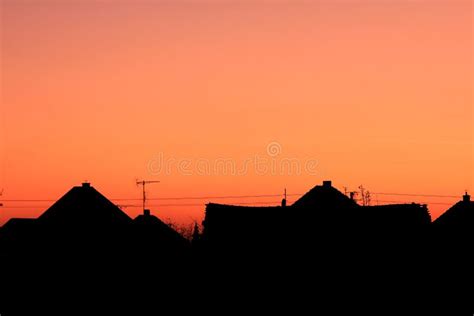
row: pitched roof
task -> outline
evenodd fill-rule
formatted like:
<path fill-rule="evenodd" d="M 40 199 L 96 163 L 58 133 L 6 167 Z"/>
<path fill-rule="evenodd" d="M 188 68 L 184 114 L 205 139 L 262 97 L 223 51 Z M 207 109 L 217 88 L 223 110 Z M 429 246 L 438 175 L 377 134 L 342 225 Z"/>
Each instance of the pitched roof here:
<path fill-rule="evenodd" d="M 131 223 L 132 219 L 126 214 L 89 184 L 86 183 L 81 186 L 74 187 L 56 202 L 38 218 L 38 222 L 48 224 L 86 225 L 87 226 L 107 225 L 124 224 Z"/>
<path fill-rule="evenodd" d="M 454 205 L 439 217 L 435 220 L 433 224 L 437 226 L 463 227 L 468 228 L 474 228 L 474 201 L 460 201 Z"/>
<path fill-rule="evenodd" d="M 133 223 L 138 232 L 142 234 L 148 235 L 148 238 L 158 241 L 176 244 L 187 245 L 188 241 L 175 230 L 157 217 L 153 215 L 148 214 L 142 215 L 137 216 L 133 221 Z"/>
<path fill-rule="evenodd" d="M 317 185 L 312 189 L 304 195 L 292 205 L 292 207 L 318 209 L 326 210 L 341 209 L 353 208 L 359 205 L 354 201 L 333 187 L 330 181 L 324 181 L 322 185 Z"/>

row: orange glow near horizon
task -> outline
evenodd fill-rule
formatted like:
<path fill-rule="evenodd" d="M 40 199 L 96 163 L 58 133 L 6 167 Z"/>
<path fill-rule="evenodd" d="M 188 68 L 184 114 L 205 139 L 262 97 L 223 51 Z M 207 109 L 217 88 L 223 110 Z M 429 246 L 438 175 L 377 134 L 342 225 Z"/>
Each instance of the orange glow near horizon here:
<path fill-rule="evenodd" d="M 148 188 L 150 198 L 173 197 L 280 194 L 286 186 L 289 193 L 303 193 L 328 178 L 339 189 L 356 190 L 361 183 L 371 192 L 415 193 L 433 195 L 456 195 L 460 198 L 445 198 L 372 195 L 373 204 L 393 202 L 427 202 L 434 219 L 462 197 L 465 189 L 474 192 L 473 41 L 472 1 L 373 0 L 369 1 L 306 1 L 295 4 L 285 1 L 124 1 L 120 2 L 85 0 L 75 2 L 3 0 L 1 4 L 0 188 L 4 200 L 57 200 L 73 186 L 87 180 L 107 197 L 117 199 L 142 197 L 134 179 L 161 180 Z M 162 218 L 180 222 L 202 219 L 205 200 L 150 201 L 152 212 Z M 5 202 L 0 209 L 0 226 L 11 217 L 37 217 L 53 202 Z M 229 203 L 267 202 L 277 204 L 281 197 L 211 200 Z M 301 166 L 300 172 L 277 169 L 289 161 Z M 123 209 L 134 218 L 140 211 L 140 207 L 130 206 Z M 264 159 L 267 170 L 256 170 L 255 159 Z M 266 151 L 274 141 L 279 146 L 275 155 Z M 303 165 L 309 161 L 315 163 L 310 172 Z M 124 205 L 140 205 L 140 201 L 124 201 Z M 184 206 L 156 206 L 159 205 L 192 204 Z M 215 166 L 222 162 L 227 165 L 222 169 Z"/>

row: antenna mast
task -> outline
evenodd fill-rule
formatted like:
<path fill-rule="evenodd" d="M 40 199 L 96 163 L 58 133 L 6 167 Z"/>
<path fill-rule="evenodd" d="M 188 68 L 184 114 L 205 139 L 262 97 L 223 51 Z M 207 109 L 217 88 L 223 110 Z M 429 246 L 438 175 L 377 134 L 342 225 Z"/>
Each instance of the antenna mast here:
<path fill-rule="evenodd" d="M 146 192 L 145 190 L 146 184 L 157 183 L 161 182 L 160 181 L 156 181 L 146 180 L 138 181 L 137 179 L 136 183 L 137 187 L 138 185 L 142 185 L 143 193 L 143 213 L 145 214 L 146 196 Z"/>
<path fill-rule="evenodd" d="M 284 190 L 284 198 L 282 200 L 281 207 L 286 207 L 287 201 L 287 196 L 286 187 Z"/>

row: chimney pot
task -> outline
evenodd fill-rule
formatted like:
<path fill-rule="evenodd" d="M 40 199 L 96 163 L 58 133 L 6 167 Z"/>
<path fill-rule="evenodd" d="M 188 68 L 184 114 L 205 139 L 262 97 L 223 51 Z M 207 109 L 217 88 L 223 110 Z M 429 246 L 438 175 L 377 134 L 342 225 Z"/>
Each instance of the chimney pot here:
<path fill-rule="evenodd" d="M 85 188 L 90 188 L 90 183 L 86 182 L 84 182 L 83 184 L 82 182 L 82 187 Z"/>
<path fill-rule="evenodd" d="M 466 191 L 464 196 L 463 194 L 463 202 L 469 203 L 470 201 L 470 194 L 469 196 L 467 192 Z"/>
<path fill-rule="evenodd" d="M 323 181 L 323 187 L 332 187 L 332 181 L 326 180 L 327 181 Z"/>
<path fill-rule="evenodd" d="M 149 215 L 150 217 L 150 210 L 149 209 L 145 209 L 144 212 L 144 216 L 148 217 Z"/>

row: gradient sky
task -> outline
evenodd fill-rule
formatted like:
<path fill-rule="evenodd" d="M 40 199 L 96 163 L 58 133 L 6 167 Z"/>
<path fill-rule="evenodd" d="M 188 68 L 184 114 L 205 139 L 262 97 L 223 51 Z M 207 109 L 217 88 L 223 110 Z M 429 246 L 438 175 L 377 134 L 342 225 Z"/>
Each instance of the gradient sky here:
<path fill-rule="evenodd" d="M 4 188 L 3 199 L 56 199 L 86 179 L 109 198 L 140 198 L 140 190 L 134 183 L 136 178 L 162 181 L 149 188 L 149 197 L 170 197 L 278 194 L 286 187 L 289 193 L 303 193 L 325 179 L 332 179 L 336 188 L 355 190 L 361 183 L 372 192 L 383 192 L 456 195 L 458 199 L 373 195 L 373 201 L 428 202 L 434 218 L 461 197 L 465 189 L 474 192 L 473 46 L 473 1 L 372 0 L 320 1 L 101 1 L 87 0 L 65 1 L 1 0 L 0 189 Z M 237 168 L 255 157 L 279 164 L 285 159 L 300 162 L 315 161 L 316 168 L 299 174 L 256 170 L 252 163 L 247 171 L 234 175 L 224 171 L 198 172 L 198 163 L 208 162 L 211 167 L 219 159 L 233 162 Z M 201 220 L 206 200 L 150 201 L 153 214 L 176 221 Z M 0 211 L 0 225 L 10 217 L 37 216 L 53 202 L 5 202 Z M 186 161 L 187 167 L 172 165 L 168 173 L 155 168 L 161 156 L 168 163 Z M 263 199 L 237 199 L 224 202 L 259 202 L 278 203 L 280 197 Z M 275 141 L 282 151 L 270 157 L 266 146 Z M 123 209 L 134 217 L 141 208 L 129 206 Z M 155 204 L 194 204 L 189 206 L 159 206 Z M 141 204 L 137 200 L 118 204 Z"/>

